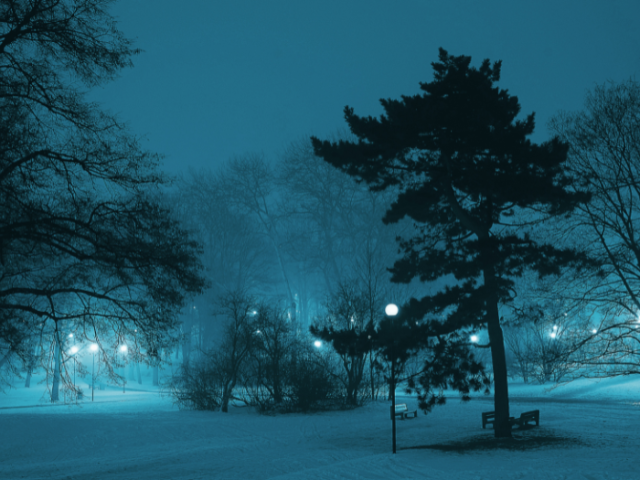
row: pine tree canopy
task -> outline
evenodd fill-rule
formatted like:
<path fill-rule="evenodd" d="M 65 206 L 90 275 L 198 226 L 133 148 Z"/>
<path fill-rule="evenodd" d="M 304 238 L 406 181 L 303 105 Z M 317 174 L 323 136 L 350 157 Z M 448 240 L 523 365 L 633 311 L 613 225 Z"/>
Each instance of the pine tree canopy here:
<path fill-rule="evenodd" d="M 587 265 L 589 260 L 574 251 L 533 241 L 521 223 L 549 216 L 568 214 L 578 205 L 589 200 L 588 194 L 579 191 L 564 170 L 569 146 L 555 138 L 540 144 L 532 143 L 528 138 L 534 131 L 534 114 L 518 119 L 520 108 L 519 99 L 494 85 L 500 80 L 501 63 L 484 60 L 479 68 L 471 67 L 469 56 L 453 56 L 440 48 L 438 62 L 433 63 L 434 80 L 420 85 L 422 93 L 397 100 L 380 100 L 385 113 L 378 118 L 357 116 L 352 108 L 345 107 L 345 118 L 357 141 L 328 142 L 311 137 L 315 153 L 331 164 L 369 185 L 372 191 L 395 187 L 399 194 L 382 221 L 392 223 L 408 217 L 415 221 L 418 234 L 399 243 L 404 256 L 391 270 L 395 282 L 409 282 L 418 276 L 423 282 L 454 277 L 457 281 L 436 293 L 401 309 L 401 315 L 420 320 L 428 313 L 447 318 L 447 332 L 466 326 L 476 326 L 486 321 L 486 302 L 508 301 L 514 283 L 508 277 L 518 277 L 527 267 L 543 275 L 556 274 L 563 265 Z"/>

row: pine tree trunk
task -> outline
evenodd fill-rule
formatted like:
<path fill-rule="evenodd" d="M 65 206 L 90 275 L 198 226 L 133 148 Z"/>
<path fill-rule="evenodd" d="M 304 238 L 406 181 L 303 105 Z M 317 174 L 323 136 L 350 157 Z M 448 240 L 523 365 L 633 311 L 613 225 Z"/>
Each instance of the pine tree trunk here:
<path fill-rule="evenodd" d="M 141 363 L 137 362 L 136 363 L 137 378 L 138 384 L 142 385 L 142 380 L 140 368 L 140 364 Z"/>
<path fill-rule="evenodd" d="M 509 421 L 510 414 L 509 409 L 508 383 L 507 376 L 506 357 L 503 333 L 500 325 L 497 296 L 497 288 L 495 278 L 491 271 L 484 270 L 484 281 L 488 291 L 487 306 L 487 325 L 491 348 L 494 378 L 494 405 L 495 415 L 494 432 L 496 438 L 511 437 L 511 425 Z"/>

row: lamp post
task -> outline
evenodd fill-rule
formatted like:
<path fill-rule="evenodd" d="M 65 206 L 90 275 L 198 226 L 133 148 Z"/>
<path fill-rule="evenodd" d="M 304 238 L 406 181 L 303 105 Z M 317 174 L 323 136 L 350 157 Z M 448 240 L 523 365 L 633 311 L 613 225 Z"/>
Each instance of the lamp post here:
<path fill-rule="evenodd" d="M 395 408 L 396 404 L 395 393 L 396 371 L 395 373 L 396 365 L 396 357 L 395 352 L 393 352 L 390 376 L 390 390 L 391 402 L 392 438 L 392 450 L 393 454 L 396 454 L 396 421 Z M 398 307 L 392 303 L 385 306 L 385 314 L 389 317 L 394 317 L 398 312 Z"/>
<path fill-rule="evenodd" d="M 119 348 L 122 353 L 123 363 L 123 371 L 122 369 L 123 375 L 123 394 L 127 392 L 125 392 L 126 384 L 126 377 L 125 366 L 124 362 L 125 356 L 128 350 L 128 349 L 127 345 L 123 345 Z"/>
<path fill-rule="evenodd" d="M 90 348 L 93 354 L 92 371 L 92 403 L 94 400 L 94 394 L 95 374 L 95 353 L 98 349 L 98 345 L 94 343 L 95 344 L 92 344 Z"/>

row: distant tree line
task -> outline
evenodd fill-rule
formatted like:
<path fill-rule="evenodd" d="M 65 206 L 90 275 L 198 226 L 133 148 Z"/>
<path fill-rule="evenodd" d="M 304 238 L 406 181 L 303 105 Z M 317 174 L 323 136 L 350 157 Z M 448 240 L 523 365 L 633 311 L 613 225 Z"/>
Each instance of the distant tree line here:
<path fill-rule="evenodd" d="M 432 81 L 420 84 L 421 94 L 380 101 L 385 113 L 378 118 L 359 116 L 348 106 L 344 112 L 348 130 L 326 139 L 297 139 L 273 159 L 254 153 L 239 154 L 216 169 L 202 169 L 170 182 L 158 171 L 159 155 L 145 151 L 120 121 L 86 100 L 83 90 L 113 79 L 138 52 L 117 28 L 108 11 L 109 0 L 5 0 L 0 9 L 0 382 L 24 373 L 27 387 L 36 369 L 45 372 L 52 402 L 77 397 L 79 389 L 71 375 L 88 375 L 86 359 L 98 357 L 99 373 L 118 385 L 139 375 L 139 364 L 150 365 L 156 385 L 162 363 L 173 370 L 164 387 L 182 407 L 227 410 L 233 400 L 257 406 L 265 411 L 350 406 L 394 392 L 396 385 L 417 392 L 424 412 L 443 402 L 445 388 L 457 389 L 466 400 L 471 392 L 495 386 L 496 436 L 510 437 L 508 377 L 541 382 L 638 373 L 640 248 L 638 244 L 638 167 L 640 159 L 640 87 L 636 81 L 601 85 L 588 95 L 583 112 L 557 114 L 550 123 L 551 140 L 533 144 L 534 114 L 521 117 L 518 98 L 498 86 L 502 65 L 486 60 L 474 68 L 469 57 L 439 52 Z M 391 319 L 382 312 L 389 301 L 399 304 L 399 314 Z"/>

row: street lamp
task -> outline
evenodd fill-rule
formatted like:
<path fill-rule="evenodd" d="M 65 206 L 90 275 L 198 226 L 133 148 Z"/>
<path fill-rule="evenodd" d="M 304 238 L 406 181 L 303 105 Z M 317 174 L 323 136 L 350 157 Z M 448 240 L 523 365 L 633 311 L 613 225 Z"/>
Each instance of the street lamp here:
<path fill-rule="evenodd" d="M 399 310 L 396 304 L 390 303 L 385 307 L 385 311 L 386 315 L 392 317 L 397 315 Z"/>
<path fill-rule="evenodd" d="M 98 349 L 98 345 L 94 343 L 95 344 L 91 344 L 90 349 L 91 350 L 93 354 L 92 371 L 92 403 L 94 400 L 94 394 L 95 374 L 95 353 Z"/>
<path fill-rule="evenodd" d="M 317 348 L 321 348 L 322 346 L 322 342 L 319 340 L 317 340 L 314 342 L 314 346 Z"/>
<path fill-rule="evenodd" d="M 126 352 L 127 354 L 128 349 L 127 345 L 123 345 L 119 348 L 122 353 L 123 363 L 123 371 L 122 369 L 123 375 L 123 395 L 125 392 L 126 382 L 125 361 L 124 363 Z"/>
<path fill-rule="evenodd" d="M 395 396 L 396 380 L 395 364 L 396 358 L 395 352 L 392 353 L 392 362 L 390 375 L 391 403 L 392 401 L 391 409 L 392 431 L 392 450 L 393 454 L 396 454 L 396 417 L 395 412 L 396 400 Z M 389 317 L 393 317 L 397 315 L 399 311 L 397 305 L 390 303 L 385 308 L 385 314 Z"/>

